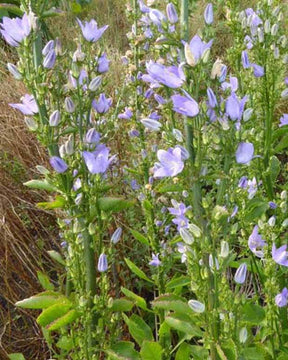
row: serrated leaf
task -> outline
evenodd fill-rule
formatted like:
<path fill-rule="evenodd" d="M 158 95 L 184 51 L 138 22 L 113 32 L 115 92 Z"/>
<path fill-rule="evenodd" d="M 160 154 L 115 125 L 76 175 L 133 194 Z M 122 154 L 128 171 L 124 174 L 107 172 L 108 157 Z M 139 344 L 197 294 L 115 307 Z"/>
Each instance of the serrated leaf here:
<path fill-rule="evenodd" d="M 125 298 L 120 298 L 122 299 L 114 299 L 111 307 L 110 310 L 116 312 L 122 312 L 129 311 L 133 308 L 134 304 L 133 302 Z"/>
<path fill-rule="evenodd" d="M 135 230 L 130 229 L 130 231 L 135 239 L 137 240 L 141 243 L 145 245 L 149 246 L 149 242 L 148 239 L 139 232 Z"/>
<path fill-rule="evenodd" d="M 125 322 L 129 329 L 129 332 L 136 342 L 141 346 L 144 341 L 152 341 L 154 340 L 151 328 L 150 328 L 142 318 L 135 314 L 133 314 L 129 319 L 124 313 L 123 316 Z"/>
<path fill-rule="evenodd" d="M 193 315 L 193 312 L 189 306 L 188 307 L 187 301 L 184 300 L 180 297 L 176 295 L 172 294 L 165 294 L 158 297 L 153 301 L 151 302 L 153 307 L 158 309 L 162 309 L 168 311 L 175 311 L 176 313 L 185 314 L 189 314 Z"/>
<path fill-rule="evenodd" d="M 50 281 L 49 277 L 45 274 L 43 272 L 37 271 L 37 277 L 41 285 L 45 290 L 52 291 L 54 290 L 54 286 L 53 285 Z"/>
<path fill-rule="evenodd" d="M 140 352 L 141 358 L 143 360 L 161 360 L 162 358 L 163 349 L 162 348 L 160 344 L 156 342 L 152 342 L 144 341 L 141 348 Z"/>
<path fill-rule="evenodd" d="M 21 353 L 11 353 L 13 354 L 9 354 L 8 356 L 10 360 L 25 360 L 25 358 L 23 354 Z"/>
<path fill-rule="evenodd" d="M 44 292 L 23 300 L 16 302 L 15 306 L 28 309 L 44 309 L 49 307 L 55 304 L 63 297 L 59 294 L 55 293 Z"/>
<path fill-rule="evenodd" d="M 54 331 L 64 327 L 75 321 L 76 319 L 80 317 L 80 313 L 78 312 L 74 309 L 72 309 L 62 316 L 56 319 L 46 327 L 50 331 Z"/>
<path fill-rule="evenodd" d="M 47 252 L 52 259 L 56 261 L 60 264 L 64 266 L 66 265 L 66 264 L 60 253 L 54 250 L 51 250 L 47 251 Z"/>
<path fill-rule="evenodd" d="M 105 212 L 118 212 L 134 206 L 135 202 L 134 200 L 126 200 L 121 198 L 107 197 L 103 197 L 98 200 L 98 204 L 100 209 Z"/>
<path fill-rule="evenodd" d="M 242 320 L 250 323 L 256 325 L 261 323 L 265 318 L 265 310 L 260 306 L 256 304 L 248 303 L 246 303 L 243 307 L 241 312 L 242 316 Z"/>
<path fill-rule="evenodd" d="M 131 342 L 125 341 L 121 341 L 112 346 L 111 349 L 105 351 L 111 358 L 111 360 L 139 360 L 140 358 L 139 354 L 134 348 L 134 344 Z"/>
<path fill-rule="evenodd" d="M 36 320 L 38 324 L 44 327 L 52 323 L 52 322 L 68 313 L 72 306 L 71 302 L 67 299 L 62 299 L 62 300 L 51 306 L 42 311 L 42 313 L 38 316 L 37 320 Z"/>
<path fill-rule="evenodd" d="M 166 323 L 173 329 L 182 332 L 187 335 L 200 337 L 203 335 L 201 330 L 199 327 L 192 323 L 192 321 L 188 317 L 178 314 L 171 314 L 165 318 Z"/>
<path fill-rule="evenodd" d="M 147 305 L 145 299 L 136 294 L 129 290 L 123 287 L 121 287 L 121 290 L 125 296 L 133 300 L 137 306 L 143 309 L 144 310 L 148 310 Z"/>
<path fill-rule="evenodd" d="M 140 269 L 131 261 L 127 258 L 124 259 L 127 265 L 132 272 L 140 278 L 147 281 L 151 283 L 153 283 L 153 281 L 148 278 L 144 272 Z"/>
<path fill-rule="evenodd" d="M 45 181 L 39 180 L 31 180 L 29 181 L 24 183 L 23 185 L 26 186 L 30 188 L 41 190 L 45 190 L 49 192 L 53 192 L 58 191 L 57 187 L 56 187 L 53 185 L 44 180 Z"/>

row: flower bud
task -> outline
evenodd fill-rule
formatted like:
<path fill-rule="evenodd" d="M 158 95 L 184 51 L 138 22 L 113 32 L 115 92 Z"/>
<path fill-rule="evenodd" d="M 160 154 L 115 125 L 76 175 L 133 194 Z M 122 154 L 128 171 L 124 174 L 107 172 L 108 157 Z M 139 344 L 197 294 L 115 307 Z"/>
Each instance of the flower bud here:
<path fill-rule="evenodd" d="M 171 3 L 169 3 L 166 8 L 166 11 L 168 19 L 170 23 L 174 24 L 178 22 L 178 15 L 174 5 Z"/>
<path fill-rule="evenodd" d="M 102 82 L 102 77 L 100 76 L 98 76 L 91 80 L 91 81 L 88 87 L 90 91 L 96 92 L 95 91 L 98 89 Z"/>
<path fill-rule="evenodd" d="M 74 140 L 73 135 L 70 135 L 68 139 L 65 143 L 65 151 L 67 155 L 72 155 L 74 152 Z"/>
<path fill-rule="evenodd" d="M 192 223 L 189 224 L 189 229 L 196 238 L 200 238 L 201 236 L 202 231 L 201 230 L 198 226 Z"/>
<path fill-rule="evenodd" d="M 65 108 L 67 112 L 72 113 L 75 111 L 75 105 L 73 101 L 70 97 L 66 97 L 65 100 Z"/>
<path fill-rule="evenodd" d="M 50 40 L 45 46 L 42 51 L 42 55 L 45 56 L 51 51 L 54 50 L 55 46 L 54 40 Z"/>
<path fill-rule="evenodd" d="M 248 335 L 247 329 L 246 327 L 242 327 L 240 330 L 239 335 L 239 342 L 243 344 L 246 342 Z"/>
<path fill-rule="evenodd" d="M 13 76 L 16 80 L 21 80 L 22 78 L 22 77 L 21 73 L 20 73 L 15 65 L 11 63 L 9 63 L 8 62 L 7 67 L 9 71 Z"/>
<path fill-rule="evenodd" d="M 187 228 L 181 227 L 179 232 L 182 239 L 185 243 L 185 244 L 190 245 L 194 242 L 194 238 L 193 236 Z"/>
<path fill-rule="evenodd" d="M 68 166 L 64 160 L 59 157 L 56 156 L 52 156 L 50 159 L 50 164 L 55 171 L 59 173 L 64 173 L 68 168 Z"/>
<path fill-rule="evenodd" d="M 268 20 L 265 20 L 264 27 L 264 31 L 267 35 L 268 34 L 271 32 L 271 24 L 269 19 L 267 19 Z"/>
<path fill-rule="evenodd" d="M 97 267 L 99 272 L 103 272 L 107 271 L 108 267 L 108 263 L 106 255 L 103 253 L 102 253 L 99 258 L 98 262 L 98 266 Z"/>
<path fill-rule="evenodd" d="M 209 48 L 205 50 L 202 55 L 202 60 L 205 65 L 207 62 L 208 62 L 210 54 L 210 48 Z"/>
<path fill-rule="evenodd" d="M 213 5 L 214 4 L 210 3 L 206 6 L 204 13 L 204 19 L 207 25 L 211 25 L 212 24 L 214 19 L 213 12 Z"/>
<path fill-rule="evenodd" d="M 276 220 L 276 218 L 277 217 L 273 216 L 269 218 L 268 223 L 270 227 L 274 227 Z"/>
<path fill-rule="evenodd" d="M 223 259 L 224 258 L 228 257 L 229 253 L 229 246 L 228 242 L 223 240 L 222 242 L 221 240 L 221 248 L 220 255 Z"/>
<path fill-rule="evenodd" d="M 286 200 L 287 198 L 287 190 L 283 190 L 280 195 L 280 197 L 282 200 Z"/>
<path fill-rule="evenodd" d="M 53 127 L 54 127 L 58 126 L 61 120 L 60 110 L 56 110 L 50 115 L 49 120 L 49 125 Z"/>
<path fill-rule="evenodd" d="M 248 119 L 249 121 L 253 113 L 253 109 L 251 108 L 249 108 L 245 110 L 243 114 L 243 118 L 244 122 L 248 121 Z"/>
<path fill-rule="evenodd" d="M 281 96 L 283 99 L 287 99 L 288 97 L 288 88 L 286 88 L 283 92 L 282 90 Z"/>
<path fill-rule="evenodd" d="M 271 35 L 274 36 L 277 34 L 279 27 L 277 23 L 275 25 L 274 23 L 272 27 L 271 28 Z"/>
<path fill-rule="evenodd" d="M 149 130 L 154 131 L 159 131 L 162 126 L 162 125 L 159 121 L 147 118 L 148 119 L 142 119 L 141 122 L 145 127 L 146 128 Z"/>
<path fill-rule="evenodd" d="M 194 300 L 189 300 L 188 303 L 189 307 L 195 312 L 198 313 L 203 313 L 205 310 L 205 304 L 202 303 L 198 301 L 193 299 Z"/>
<path fill-rule="evenodd" d="M 93 128 L 92 128 L 88 130 L 85 137 L 85 141 L 89 144 L 95 144 L 99 143 L 100 139 L 100 134 Z"/>
<path fill-rule="evenodd" d="M 119 227 L 114 231 L 113 235 L 112 233 L 111 241 L 114 245 L 118 243 L 121 237 L 122 233 L 122 229 L 123 228 Z"/>
<path fill-rule="evenodd" d="M 65 157 L 66 153 L 65 146 L 65 144 L 62 144 L 59 148 L 59 153 L 61 157 L 61 158 Z"/>
<path fill-rule="evenodd" d="M 185 43 L 184 51 L 185 57 L 187 64 L 193 67 L 197 65 L 197 61 L 196 61 L 194 56 L 188 43 Z"/>
<path fill-rule="evenodd" d="M 39 173 L 43 175 L 49 175 L 50 173 L 50 171 L 45 167 L 41 165 L 37 165 L 36 168 Z"/>
<path fill-rule="evenodd" d="M 234 278 L 235 282 L 239 284 L 243 284 L 245 282 L 247 273 L 247 267 L 246 263 L 242 263 L 238 268 L 235 274 Z"/>
<path fill-rule="evenodd" d="M 38 129 L 38 125 L 36 121 L 32 118 L 28 117 L 25 117 L 24 120 L 25 124 L 26 124 L 30 131 L 36 131 Z"/>
<path fill-rule="evenodd" d="M 259 28 L 257 29 L 258 39 L 260 43 L 264 42 L 264 33 L 262 28 Z"/>

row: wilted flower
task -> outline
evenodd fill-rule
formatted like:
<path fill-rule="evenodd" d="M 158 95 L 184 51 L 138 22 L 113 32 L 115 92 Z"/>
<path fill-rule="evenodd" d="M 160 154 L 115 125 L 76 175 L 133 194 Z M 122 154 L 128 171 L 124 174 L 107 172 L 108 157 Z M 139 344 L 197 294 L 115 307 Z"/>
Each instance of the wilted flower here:
<path fill-rule="evenodd" d="M 59 173 L 64 173 L 68 168 L 68 166 L 64 160 L 59 157 L 55 156 L 54 156 L 50 158 L 50 163 L 54 170 Z"/>
<path fill-rule="evenodd" d="M 179 148 L 169 148 L 167 151 L 163 150 L 158 150 L 157 155 L 159 162 L 155 164 L 154 169 L 154 177 L 158 178 L 167 177 L 173 177 L 182 172 L 182 171 L 184 167 L 184 162 L 182 161 L 181 154 L 181 149 Z"/>
<path fill-rule="evenodd" d="M 248 244 L 249 248 L 257 257 L 262 258 L 264 257 L 263 247 L 267 245 L 267 244 L 260 234 L 258 232 L 258 226 L 256 225 L 253 230 L 251 235 L 249 237 Z"/>
<path fill-rule="evenodd" d="M 287 247 L 287 245 L 286 244 L 277 249 L 275 243 L 273 243 L 272 250 L 272 257 L 275 262 L 280 265 L 286 266 L 287 268 L 288 264 L 288 252 L 286 251 Z"/>
<path fill-rule="evenodd" d="M 189 117 L 193 117 L 197 115 L 199 112 L 199 107 L 197 103 L 189 94 L 185 92 L 185 96 L 183 96 L 178 94 L 174 95 L 171 97 L 173 104 L 173 110 L 181 114 Z"/>
<path fill-rule="evenodd" d="M 102 28 L 98 28 L 97 23 L 93 18 L 90 22 L 85 21 L 84 24 L 78 19 L 77 20 L 77 21 L 82 31 L 83 36 L 87 41 L 91 42 L 95 42 L 100 39 L 108 27 L 108 25 L 103 26 Z"/>
<path fill-rule="evenodd" d="M 189 307 L 195 312 L 198 313 L 203 313 L 205 310 L 205 304 L 202 303 L 198 301 L 193 299 L 194 300 L 189 300 L 188 303 Z"/>
<path fill-rule="evenodd" d="M 238 268 L 235 274 L 234 278 L 235 282 L 239 284 L 243 284 L 245 282 L 246 278 L 247 271 L 247 267 L 246 263 L 242 263 Z"/>
<path fill-rule="evenodd" d="M 95 151 L 91 152 L 83 151 L 83 157 L 86 165 L 88 169 L 91 174 L 105 173 L 114 157 L 113 157 L 109 159 L 109 150 L 105 145 L 101 144 L 99 144 Z"/>
<path fill-rule="evenodd" d="M 38 113 L 38 107 L 33 95 L 25 94 L 21 99 L 22 103 L 14 104 L 8 104 L 12 107 L 20 111 L 25 115 L 33 115 Z"/>
<path fill-rule="evenodd" d="M 107 257 L 104 253 L 100 253 L 102 254 L 100 255 L 98 261 L 98 265 L 97 267 L 99 272 L 104 272 L 108 270 L 108 264 Z"/>
<path fill-rule="evenodd" d="M 122 233 L 122 229 L 123 228 L 119 227 L 114 231 L 113 235 L 112 233 L 111 241 L 113 244 L 117 244 L 119 241 L 121 237 Z"/>
<path fill-rule="evenodd" d="M 253 159 L 254 153 L 254 147 L 252 143 L 242 142 L 238 145 L 238 147 L 236 153 L 236 159 L 237 163 L 242 164 L 249 164 L 249 162 Z"/>
<path fill-rule="evenodd" d="M 288 289 L 285 287 L 284 287 L 281 293 L 277 294 L 275 298 L 275 302 L 278 307 L 283 307 L 287 305 L 288 301 Z"/>
<path fill-rule="evenodd" d="M 98 113 L 103 114 L 107 112 L 111 106 L 112 104 L 112 100 L 111 98 L 107 99 L 105 95 L 106 94 L 102 94 L 104 93 L 100 94 L 99 99 L 98 101 L 94 100 L 93 99 L 92 105 L 93 107 Z"/>
<path fill-rule="evenodd" d="M 209 25 L 213 23 L 213 17 L 214 19 L 213 12 L 213 5 L 212 3 L 208 3 L 208 4 L 205 9 L 204 14 L 204 19 L 206 23 L 207 24 Z"/>
<path fill-rule="evenodd" d="M 152 254 L 152 259 L 149 263 L 149 265 L 157 267 L 161 265 L 161 261 L 159 259 L 159 254 L 156 254 L 156 256 L 153 252 Z"/>
<path fill-rule="evenodd" d="M 28 15 L 25 12 L 22 18 L 17 17 L 15 18 L 10 18 L 5 16 L 2 18 L 2 22 L 0 25 L 0 31 L 2 35 L 8 44 L 14 47 L 18 47 L 22 41 L 28 37 L 31 31 L 31 26 Z"/>

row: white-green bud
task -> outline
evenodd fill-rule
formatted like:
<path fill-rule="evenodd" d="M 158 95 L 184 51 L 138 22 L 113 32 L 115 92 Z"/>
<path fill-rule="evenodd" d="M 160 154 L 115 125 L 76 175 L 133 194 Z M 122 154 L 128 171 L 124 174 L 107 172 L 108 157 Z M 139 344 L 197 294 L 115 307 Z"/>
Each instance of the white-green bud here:
<path fill-rule="evenodd" d="M 240 330 L 239 335 L 239 342 L 243 344 L 246 342 L 248 336 L 248 332 L 246 327 L 242 327 Z"/>
<path fill-rule="evenodd" d="M 243 114 L 243 118 L 244 122 L 248 121 L 248 119 L 249 121 L 253 113 L 253 109 L 251 108 L 249 108 L 245 110 Z"/>
<path fill-rule="evenodd" d="M 286 88 L 283 92 L 282 90 L 281 96 L 283 99 L 287 99 L 288 97 L 288 88 Z"/>
<path fill-rule="evenodd" d="M 186 228 L 180 228 L 180 231 L 179 232 L 182 239 L 187 245 L 191 245 L 194 241 L 194 238 L 190 231 Z"/>
<path fill-rule="evenodd" d="M 259 27 L 257 30 L 258 38 L 258 39 L 260 43 L 264 42 L 264 34 L 263 29 Z"/>
<path fill-rule="evenodd" d="M 65 157 L 66 153 L 65 149 L 65 145 L 63 143 L 59 148 L 59 153 L 61 158 Z"/>
<path fill-rule="evenodd" d="M 228 242 L 223 240 L 222 242 L 221 240 L 221 248 L 220 255 L 223 259 L 224 258 L 228 257 L 229 253 L 229 246 Z"/>
<path fill-rule="evenodd" d="M 67 155 L 72 155 L 74 152 L 74 140 L 73 135 L 70 135 L 68 139 L 65 143 L 65 151 Z"/>
<path fill-rule="evenodd" d="M 189 307 L 195 312 L 198 313 L 203 313 L 205 310 L 205 304 L 202 303 L 198 301 L 193 299 L 194 300 L 189 300 L 188 303 Z"/>
<path fill-rule="evenodd" d="M 282 200 L 286 200 L 287 198 L 287 190 L 283 190 L 280 195 L 280 196 Z"/>
<path fill-rule="evenodd" d="M 288 218 L 287 218 L 283 221 L 282 226 L 283 227 L 288 227 Z"/>
<path fill-rule="evenodd" d="M 102 82 L 102 77 L 100 76 L 98 76 L 91 80 L 91 81 L 88 87 L 90 91 L 96 92 L 95 91 L 98 89 Z"/>
<path fill-rule="evenodd" d="M 39 173 L 43 175 L 47 175 L 50 174 L 50 171 L 45 167 L 41 165 L 37 165 L 36 168 Z"/>
<path fill-rule="evenodd" d="M 264 24 L 264 31 L 267 35 L 268 34 L 271 32 L 271 24 L 269 19 L 267 19 Z"/>
<path fill-rule="evenodd" d="M 278 24 L 273 24 L 273 26 L 271 28 L 271 35 L 274 36 L 277 34 L 279 28 Z"/>
<path fill-rule="evenodd" d="M 9 71 L 13 76 L 16 80 L 21 80 L 22 78 L 22 76 L 18 69 L 14 64 L 10 63 L 9 64 L 8 62 L 7 67 Z"/>
<path fill-rule="evenodd" d="M 277 217 L 273 216 L 271 217 L 270 217 L 268 221 L 268 225 L 271 227 L 274 227 L 276 222 L 276 218 Z"/>
<path fill-rule="evenodd" d="M 205 50 L 202 55 L 202 60 L 205 65 L 207 62 L 208 62 L 210 54 L 210 48 L 209 48 Z"/>
<path fill-rule="evenodd" d="M 26 124 L 30 131 L 36 131 L 38 129 L 38 125 L 36 121 L 33 118 L 29 117 L 25 117 L 24 120 L 25 124 Z"/>

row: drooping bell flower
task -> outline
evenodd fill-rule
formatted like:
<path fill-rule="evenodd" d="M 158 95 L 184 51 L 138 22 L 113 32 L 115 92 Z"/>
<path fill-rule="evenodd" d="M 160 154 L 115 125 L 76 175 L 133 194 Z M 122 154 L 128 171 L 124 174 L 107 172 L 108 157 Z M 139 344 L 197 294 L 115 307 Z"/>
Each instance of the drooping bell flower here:
<path fill-rule="evenodd" d="M 152 259 L 149 263 L 150 267 L 151 266 L 157 267 L 161 265 L 161 261 L 159 259 L 159 254 L 156 254 L 152 253 Z"/>
<path fill-rule="evenodd" d="M 173 110 L 183 115 L 190 117 L 195 117 L 199 112 L 199 107 L 196 101 L 186 92 L 185 91 L 185 96 L 180 95 L 178 94 L 174 95 L 171 97 L 173 104 Z"/>
<path fill-rule="evenodd" d="M 174 24 L 178 22 L 178 16 L 177 12 L 173 3 L 168 3 L 167 8 L 166 6 L 166 11 L 168 19 L 170 23 Z"/>
<path fill-rule="evenodd" d="M 247 103 L 248 98 L 249 97 L 245 96 L 241 99 L 240 100 L 234 92 L 232 92 L 232 93 L 228 98 L 226 101 L 226 113 L 230 118 L 231 120 L 236 121 L 236 120 L 240 121 L 242 117 L 245 105 L 246 101 Z"/>
<path fill-rule="evenodd" d="M 85 21 L 83 24 L 78 18 L 77 21 L 81 29 L 83 36 L 87 41 L 91 42 L 95 42 L 100 39 L 109 26 L 110 25 L 106 25 L 100 28 L 98 28 L 97 23 L 94 19 L 90 20 L 90 22 Z"/>
<path fill-rule="evenodd" d="M 97 70 L 99 73 L 103 73 L 108 72 L 109 68 L 110 61 L 107 58 L 106 53 L 105 53 L 101 55 L 98 60 L 98 65 Z"/>
<path fill-rule="evenodd" d="M 207 25 L 211 25 L 212 24 L 214 19 L 213 9 L 213 5 L 214 4 L 210 3 L 206 6 L 204 13 L 204 18 L 205 22 Z"/>
<path fill-rule="evenodd" d="M 68 166 L 64 160 L 59 157 L 55 156 L 54 156 L 50 158 L 50 164 L 55 171 L 59 173 L 64 173 L 68 168 Z"/>
<path fill-rule="evenodd" d="M 150 60 L 146 65 L 148 73 L 148 77 L 144 75 L 142 77 L 142 81 L 161 83 L 159 84 L 165 85 L 173 89 L 181 87 L 185 80 L 185 75 L 181 67 L 182 66 L 171 66 L 167 67 L 159 63 L 154 62 Z"/>
<path fill-rule="evenodd" d="M 251 66 L 254 70 L 254 76 L 257 77 L 263 77 L 265 73 L 265 71 L 263 67 L 254 63 L 252 64 L 251 65 Z"/>
<path fill-rule="evenodd" d="M 108 263 L 107 256 L 103 253 L 101 254 L 100 255 L 98 261 L 98 265 L 97 267 L 99 272 L 104 272 L 108 270 Z"/>
<path fill-rule="evenodd" d="M 31 31 L 31 26 L 28 15 L 25 12 L 22 18 L 17 17 L 15 18 L 4 17 L 2 18 L 2 22 L 0 25 L 0 31 L 2 35 L 8 44 L 14 47 L 18 47 L 22 41 L 26 39 L 29 35 Z"/>
<path fill-rule="evenodd" d="M 286 244 L 277 249 L 275 243 L 273 243 L 272 250 L 272 257 L 275 262 L 280 265 L 282 265 L 288 267 L 288 257 L 287 246 Z"/>
<path fill-rule="evenodd" d="M 260 234 L 258 232 L 258 226 L 256 225 L 253 230 L 250 236 L 249 237 L 248 244 L 249 248 L 255 255 L 256 256 L 260 258 L 263 258 L 264 254 L 263 249 L 263 247 L 267 245 L 267 244 Z"/>
<path fill-rule="evenodd" d="M 12 107 L 20 111 L 25 115 L 34 115 L 38 113 L 39 111 L 37 104 L 33 96 L 34 95 L 25 94 L 21 99 L 22 103 L 12 104 L 8 104 Z"/>
<path fill-rule="evenodd" d="M 197 65 L 203 56 L 205 52 L 211 48 L 213 41 L 214 40 L 210 40 L 207 44 L 197 35 L 195 35 L 190 42 L 185 44 L 185 55 L 187 63 L 191 66 L 193 66 Z"/>
<path fill-rule="evenodd" d="M 112 100 L 111 98 L 107 99 L 104 93 L 101 93 L 98 100 L 99 101 L 93 100 L 92 105 L 95 110 L 100 114 L 103 114 L 107 112 L 110 108 L 112 104 Z"/>
<path fill-rule="evenodd" d="M 246 263 L 242 263 L 238 268 L 235 274 L 234 278 L 235 282 L 239 284 L 243 284 L 245 282 L 247 273 L 247 267 Z"/>
<path fill-rule="evenodd" d="M 125 109 L 124 113 L 119 114 L 118 117 L 120 119 L 124 119 L 128 120 L 129 119 L 133 116 L 133 112 L 127 107 L 125 107 Z"/>
<path fill-rule="evenodd" d="M 252 159 L 253 159 L 254 153 L 254 145 L 251 143 L 245 142 L 241 142 L 238 146 L 236 153 L 236 159 L 237 163 L 242 164 L 249 164 Z"/>
<path fill-rule="evenodd" d="M 288 289 L 285 287 L 284 287 L 281 293 L 277 294 L 275 298 L 275 304 L 279 307 L 283 307 L 287 305 L 288 301 Z"/>
<path fill-rule="evenodd" d="M 163 150 L 158 150 L 157 153 L 157 157 L 159 161 L 155 164 L 154 169 L 154 177 L 156 178 L 169 177 L 173 177 L 182 172 L 182 171 L 184 167 L 184 163 L 181 157 L 181 149 L 179 148 L 169 148 L 167 151 Z"/>
<path fill-rule="evenodd" d="M 109 151 L 110 151 L 105 145 L 101 144 L 97 146 L 96 150 L 92 152 L 84 151 L 83 150 L 82 156 L 83 154 L 84 161 L 90 173 L 93 174 L 105 173 L 114 157 L 109 158 Z"/>

